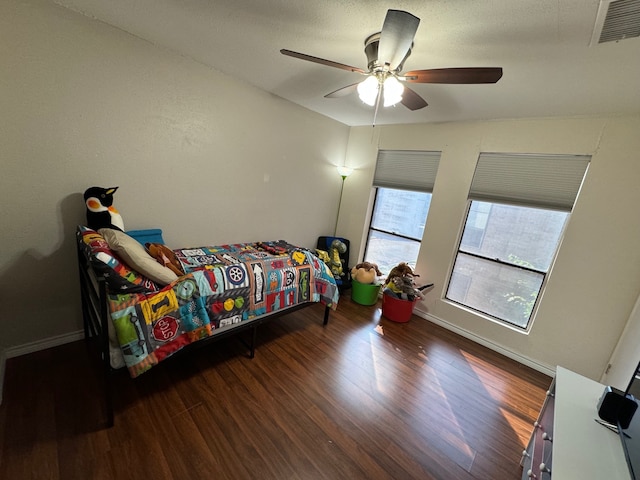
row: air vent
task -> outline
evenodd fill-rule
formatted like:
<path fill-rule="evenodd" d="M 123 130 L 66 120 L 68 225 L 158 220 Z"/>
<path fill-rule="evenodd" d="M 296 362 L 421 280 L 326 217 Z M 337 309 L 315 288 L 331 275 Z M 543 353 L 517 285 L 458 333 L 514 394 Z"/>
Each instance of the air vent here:
<path fill-rule="evenodd" d="M 598 44 L 613 41 L 617 41 L 640 36 L 640 0 L 601 0 L 591 41 L 592 46 Z"/>

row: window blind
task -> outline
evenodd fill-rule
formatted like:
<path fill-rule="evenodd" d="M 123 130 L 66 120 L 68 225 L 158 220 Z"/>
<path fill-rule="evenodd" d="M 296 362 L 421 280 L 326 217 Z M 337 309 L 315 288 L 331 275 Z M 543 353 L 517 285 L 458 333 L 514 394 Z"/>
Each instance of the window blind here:
<path fill-rule="evenodd" d="M 473 200 L 500 202 L 571 211 L 589 164 L 591 157 L 587 155 L 547 155 L 480 153 L 469 194 L 469 198 Z"/>
<path fill-rule="evenodd" d="M 373 184 L 378 187 L 428 192 L 432 192 L 438 168 L 441 152 L 392 150 L 379 150 Z"/>

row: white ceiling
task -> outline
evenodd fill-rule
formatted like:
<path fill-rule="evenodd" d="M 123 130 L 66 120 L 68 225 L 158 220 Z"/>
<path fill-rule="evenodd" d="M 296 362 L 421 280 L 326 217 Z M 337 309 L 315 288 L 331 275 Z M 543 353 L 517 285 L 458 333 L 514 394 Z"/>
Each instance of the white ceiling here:
<path fill-rule="evenodd" d="M 411 55 L 405 63 L 404 70 L 452 67 L 503 67 L 504 75 L 498 83 L 485 85 L 411 84 L 412 88 L 429 102 L 429 107 L 411 112 L 401 105 L 383 109 L 378 115 L 377 124 L 438 122 L 506 118 L 565 116 L 640 112 L 640 37 L 590 46 L 600 0 L 430 0 L 385 2 L 371 0 L 52 0 L 59 4 L 119 28 L 154 44 L 173 50 L 243 81 L 351 126 L 372 124 L 373 108 L 365 105 L 354 95 L 326 100 L 325 94 L 362 79 L 358 74 L 285 56 L 278 51 L 283 48 L 366 69 L 364 38 L 381 29 L 388 8 L 405 10 L 421 18 Z"/>

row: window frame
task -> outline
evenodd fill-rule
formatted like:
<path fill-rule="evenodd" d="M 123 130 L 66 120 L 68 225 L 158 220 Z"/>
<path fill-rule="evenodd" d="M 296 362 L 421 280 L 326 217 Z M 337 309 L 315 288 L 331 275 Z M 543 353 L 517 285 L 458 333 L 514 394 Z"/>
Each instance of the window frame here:
<path fill-rule="evenodd" d="M 528 333 L 532 327 L 538 308 L 561 246 L 570 218 L 571 212 L 564 212 L 568 214 L 558 237 L 558 241 L 546 271 L 517 264 L 467 251 L 462 248 L 462 242 L 473 202 L 488 203 L 492 205 L 515 206 L 540 210 L 549 210 L 561 212 L 565 210 L 554 208 L 546 208 L 539 205 L 527 205 L 504 202 L 473 199 L 469 198 L 467 202 L 466 212 L 455 250 L 453 259 L 444 290 L 443 299 L 456 306 L 473 312 L 478 315 L 502 326 L 523 333 Z M 459 254 L 465 255 L 502 266 L 541 276 L 540 286 L 537 291 L 535 300 L 525 326 L 521 326 L 513 321 L 507 320 L 456 300 L 449 298 L 449 291 Z"/>
<path fill-rule="evenodd" d="M 368 231 L 376 231 L 385 234 L 402 238 L 408 240 L 416 241 L 417 243 L 421 243 L 421 239 L 416 238 L 394 232 L 381 229 L 372 226 L 373 220 L 376 210 L 378 199 L 378 193 L 380 188 L 386 188 L 388 187 L 374 187 L 375 189 L 374 200 L 370 218 Z M 419 193 L 423 193 L 433 195 L 429 192 L 422 192 L 410 190 L 406 190 L 412 192 Z M 368 245 L 368 240 L 365 249 L 365 257 Z M 389 188 L 389 190 L 395 190 Z M 369 235 L 366 236 L 369 238 Z M 426 217 L 425 220 L 426 223 Z"/>
<path fill-rule="evenodd" d="M 378 194 L 381 188 L 398 191 L 402 190 L 414 193 L 425 194 L 430 195 L 430 201 L 433 197 L 433 193 L 429 191 L 413 190 L 379 186 L 373 185 L 374 197 L 370 215 L 369 216 L 364 249 L 363 259 L 366 259 L 369 251 L 371 232 L 376 232 L 414 242 L 418 245 L 418 252 L 422 242 L 422 238 L 416 238 L 391 231 L 384 230 L 379 228 L 373 227 L 373 220 L 376 213 L 376 208 L 379 202 Z M 417 261 L 417 257 L 415 262 L 406 262 L 414 268 Z M 425 229 L 429 211 L 428 210 L 425 219 Z"/>

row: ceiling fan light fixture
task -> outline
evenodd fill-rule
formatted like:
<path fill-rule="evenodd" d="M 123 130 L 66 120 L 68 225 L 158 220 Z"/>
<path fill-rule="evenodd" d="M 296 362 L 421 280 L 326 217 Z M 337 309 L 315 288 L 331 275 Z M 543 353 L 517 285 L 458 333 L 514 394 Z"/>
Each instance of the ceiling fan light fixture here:
<path fill-rule="evenodd" d="M 384 107 L 392 106 L 402 101 L 402 95 L 404 91 L 404 86 L 394 76 L 390 76 L 385 79 L 383 86 L 384 100 Z"/>
<path fill-rule="evenodd" d="M 366 104 L 370 106 L 374 106 L 378 95 L 379 85 L 377 78 L 373 76 L 370 76 L 362 82 L 357 86 L 357 91 L 360 99 Z"/>
<path fill-rule="evenodd" d="M 401 74 L 405 62 L 411 54 L 414 40 L 420 19 L 407 11 L 389 9 L 385 17 L 382 30 L 367 37 L 365 41 L 365 53 L 367 57 L 368 70 L 285 49 L 279 50 L 282 54 L 318 64 L 340 69 L 367 76 L 365 80 L 359 83 L 353 83 L 327 94 L 324 98 L 334 98 L 343 97 L 357 91 L 362 102 L 375 108 L 374 121 L 380 106 L 389 107 L 400 103 L 409 110 L 416 111 L 429 105 L 413 88 L 403 86 L 399 81 L 424 84 L 481 84 L 496 83 L 502 76 L 503 72 L 501 67 L 487 67 L 449 68 L 414 70 Z M 640 0 L 600 0 L 601 2 L 618 3 L 634 3 Z"/>

